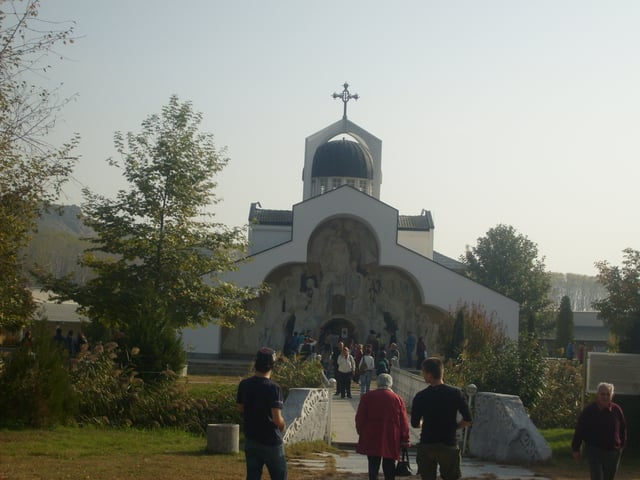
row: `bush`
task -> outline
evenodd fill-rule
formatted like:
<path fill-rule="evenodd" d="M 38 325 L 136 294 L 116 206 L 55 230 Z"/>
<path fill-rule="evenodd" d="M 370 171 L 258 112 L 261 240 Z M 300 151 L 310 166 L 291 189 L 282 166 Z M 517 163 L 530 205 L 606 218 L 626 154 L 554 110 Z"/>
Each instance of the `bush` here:
<path fill-rule="evenodd" d="M 520 397 L 526 409 L 534 407 L 542 396 L 545 386 L 546 365 L 538 341 L 534 336 L 525 334 L 516 342 L 509 339 L 504 332 L 481 308 L 474 305 L 470 308 L 465 306 L 458 310 L 464 312 L 464 340 L 462 344 L 462 351 L 458 358 L 447 362 L 445 373 L 448 383 L 463 386 L 473 382 L 482 391 L 516 395 Z"/>
<path fill-rule="evenodd" d="M 65 365 L 68 360 L 67 352 L 55 344 L 48 330 L 45 320 L 36 322 L 32 327 L 33 341 L 31 345 L 22 345 L 9 358 L 5 359 L 0 381 L 0 425 L 15 427 L 26 426 L 40 428 L 73 422 L 77 410 L 78 402 Z"/>
<path fill-rule="evenodd" d="M 291 359 L 282 355 L 276 361 L 272 375 L 272 379 L 280 385 L 284 398 L 287 398 L 290 388 L 322 388 L 322 376 L 323 368 L 321 362 L 316 360 L 307 360 L 301 356 Z"/>
<path fill-rule="evenodd" d="M 535 425 L 541 429 L 566 428 L 574 428 L 582 407 L 582 400 L 583 378 L 580 365 L 566 359 L 549 358 L 545 360 L 547 366 L 546 383 L 540 401 L 529 410 L 530 417 Z"/>

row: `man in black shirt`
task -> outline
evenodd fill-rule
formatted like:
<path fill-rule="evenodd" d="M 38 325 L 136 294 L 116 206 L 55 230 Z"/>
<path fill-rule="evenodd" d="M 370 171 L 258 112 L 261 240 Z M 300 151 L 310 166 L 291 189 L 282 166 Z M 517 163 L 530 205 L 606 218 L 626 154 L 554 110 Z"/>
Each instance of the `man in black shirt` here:
<path fill-rule="evenodd" d="M 411 414 L 411 425 L 415 428 L 421 427 L 420 442 L 417 446 L 416 462 L 418 466 L 418 472 L 423 480 L 435 480 L 437 476 L 437 468 L 440 467 L 440 475 L 443 480 L 458 480 L 462 477 L 460 467 L 461 459 L 460 451 L 457 443 L 456 430 L 460 428 L 465 428 L 471 424 L 471 413 L 462 391 L 443 382 L 444 367 L 442 362 L 439 358 L 431 357 L 424 360 L 422 364 L 422 374 L 429 386 L 416 394 L 413 400 Z M 458 422 L 458 414 L 462 415 L 462 420 Z"/>
<path fill-rule="evenodd" d="M 282 413 L 283 404 L 280 386 L 270 379 L 275 360 L 275 351 L 269 348 L 263 347 L 257 353 L 255 363 L 255 375 L 240 382 L 237 394 L 237 401 L 238 409 L 243 415 L 247 480 L 261 480 L 263 467 L 265 464 L 272 480 L 287 480 L 287 467 L 282 438 L 286 425 Z"/>

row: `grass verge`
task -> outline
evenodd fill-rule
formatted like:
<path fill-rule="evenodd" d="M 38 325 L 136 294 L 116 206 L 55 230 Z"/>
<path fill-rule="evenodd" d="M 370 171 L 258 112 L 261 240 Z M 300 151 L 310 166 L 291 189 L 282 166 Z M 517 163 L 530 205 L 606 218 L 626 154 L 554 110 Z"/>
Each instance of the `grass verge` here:
<path fill-rule="evenodd" d="M 244 454 L 215 455 L 206 452 L 206 439 L 180 431 L 164 429 L 154 430 L 79 428 L 66 427 L 47 430 L 0 431 L 0 480 L 55 480 L 72 479 L 95 480 L 122 480 L 134 478 L 138 480 L 174 480 L 178 478 L 188 480 L 235 480 L 245 478 Z M 287 458 L 311 458 L 326 459 L 319 470 L 310 472 L 295 463 L 290 466 L 289 476 L 291 480 L 334 478 L 335 466 L 334 458 L 317 455 L 329 448 L 321 442 L 300 444 L 287 449 Z"/>

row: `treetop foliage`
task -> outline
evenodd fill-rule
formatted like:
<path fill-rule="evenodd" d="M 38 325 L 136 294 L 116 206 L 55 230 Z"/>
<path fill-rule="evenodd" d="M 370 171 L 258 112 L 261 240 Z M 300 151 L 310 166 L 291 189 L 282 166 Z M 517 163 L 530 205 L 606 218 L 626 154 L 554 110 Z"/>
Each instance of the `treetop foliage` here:
<path fill-rule="evenodd" d="M 262 292 L 259 288 L 240 288 L 223 280 L 223 275 L 237 268 L 235 253 L 245 248 L 244 230 L 213 223 L 206 208 L 217 201 L 213 191 L 216 184 L 212 177 L 227 164 L 227 159 L 215 148 L 212 134 L 199 132 L 202 115 L 194 111 L 190 102 L 181 102 L 173 95 L 160 114 L 152 115 L 145 120 L 139 133 L 115 133 L 115 143 L 121 159 L 108 161 L 112 166 L 121 170 L 129 185 L 129 190 L 120 190 L 113 200 L 84 189 L 83 221 L 95 234 L 87 239 L 92 245 L 81 258 L 81 265 L 90 268 L 95 276 L 81 286 L 66 279 L 45 278 L 46 285 L 62 299 L 72 299 L 81 306 L 81 311 L 95 322 L 147 341 L 147 349 L 140 345 L 144 354 L 153 349 L 147 334 L 151 325 L 158 338 L 165 329 L 174 332 L 186 326 L 204 325 L 213 322 L 231 326 L 238 321 L 253 321 L 253 313 L 246 308 L 246 301 Z"/>
<path fill-rule="evenodd" d="M 500 224 L 488 231 L 484 237 L 480 237 L 475 247 L 468 248 L 461 260 L 467 266 L 466 273 L 468 277 L 518 302 L 520 306 L 521 330 L 523 325 L 523 321 L 544 311 L 551 305 L 548 295 L 550 290 L 550 275 L 545 269 L 544 258 L 538 258 L 538 249 L 536 244 L 523 235 L 518 233 L 512 226 Z"/>
<path fill-rule="evenodd" d="M 628 248 L 624 251 L 624 258 L 621 266 L 613 266 L 605 261 L 596 262 L 596 266 L 599 270 L 598 279 L 608 292 L 608 296 L 602 300 L 593 303 L 593 307 L 600 312 L 599 317 L 603 319 L 617 338 L 620 351 L 624 353 L 640 353 L 640 251 Z"/>
<path fill-rule="evenodd" d="M 20 1 L 0 1 L 0 294 L 0 326 L 15 328 L 22 326 L 30 319 L 34 306 L 22 271 L 23 249 L 27 243 L 41 209 L 47 206 L 59 196 L 61 186 L 66 182 L 76 160 L 71 154 L 78 140 L 76 135 L 61 147 L 52 147 L 47 140 L 47 136 L 55 125 L 58 113 L 68 100 L 57 100 L 55 93 L 41 86 L 43 76 L 49 68 L 45 61 L 56 45 L 72 42 L 73 24 L 65 24 L 58 30 L 50 30 L 51 24 L 38 19 L 39 2 L 35 0 Z"/>

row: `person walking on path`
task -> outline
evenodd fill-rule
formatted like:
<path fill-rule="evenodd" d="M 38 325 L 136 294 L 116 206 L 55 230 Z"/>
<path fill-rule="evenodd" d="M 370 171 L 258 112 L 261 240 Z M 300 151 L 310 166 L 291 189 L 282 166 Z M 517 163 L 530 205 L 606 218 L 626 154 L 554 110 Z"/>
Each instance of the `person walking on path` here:
<path fill-rule="evenodd" d="M 287 480 L 287 467 L 282 435 L 286 426 L 282 413 L 283 403 L 282 395 L 279 385 L 270 379 L 275 360 L 275 351 L 269 348 L 263 347 L 257 352 L 255 363 L 255 375 L 240 382 L 237 393 L 237 406 L 243 417 L 245 440 L 246 480 L 261 480 L 263 468 L 266 464 L 271 480 Z"/>
<path fill-rule="evenodd" d="M 598 385 L 595 401 L 585 407 L 579 417 L 572 441 L 572 447 L 573 457 L 578 461 L 582 458 L 581 449 L 583 442 L 585 446 L 585 453 L 589 462 L 591 480 L 613 480 L 617 472 L 621 456 L 627 441 L 627 433 L 626 422 L 622 408 L 612 401 L 614 394 L 614 384 L 602 382 Z"/>
<path fill-rule="evenodd" d="M 391 390 L 393 380 L 389 374 L 380 374 L 377 380 L 378 388 L 362 396 L 355 417 L 356 428 L 359 438 L 356 451 L 361 454 L 367 455 L 368 463 L 368 480 L 377 480 L 381 462 L 385 480 L 395 480 L 395 462 L 400 459 L 401 448 L 409 448 L 409 428 L 405 404 L 402 398 Z"/>
<path fill-rule="evenodd" d="M 427 353 L 426 344 L 424 340 L 424 337 L 420 336 L 417 343 L 416 350 L 416 369 L 419 370 L 422 368 L 422 363 L 427 357 Z"/>
<path fill-rule="evenodd" d="M 414 352 L 417 343 L 417 339 L 415 335 L 412 331 L 408 331 L 407 336 L 405 342 L 405 346 L 407 354 L 407 368 L 414 368 Z"/>
<path fill-rule="evenodd" d="M 360 394 L 363 395 L 370 391 L 371 380 L 375 366 L 375 361 L 372 355 L 372 350 L 371 345 L 367 344 L 365 347 L 364 353 L 360 362 L 358 365 L 358 369 L 360 373 Z"/>
<path fill-rule="evenodd" d="M 442 361 L 435 357 L 425 359 L 422 365 L 422 372 L 424 380 L 430 386 L 416 394 L 412 402 L 411 419 L 411 425 L 415 428 L 421 427 L 420 441 L 417 447 L 416 463 L 422 480 L 436 480 L 438 466 L 443 480 L 459 480 L 461 476 L 461 453 L 457 443 L 456 430 L 471 425 L 471 415 L 469 407 L 461 390 L 452 386 L 445 384 L 443 380 L 444 368 Z M 458 423 L 458 413 L 463 417 Z"/>
<path fill-rule="evenodd" d="M 351 379 L 355 371 L 355 362 L 350 352 L 348 347 L 344 346 L 343 348 L 342 355 L 338 356 L 337 363 L 338 366 L 337 373 L 338 391 L 341 398 L 352 398 L 351 391 Z"/>
<path fill-rule="evenodd" d="M 376 374 L 379 375 L 385 373 L 390 374 L 391 370 L 390 369 L 390 364 L 387 358 L 386 350 L 382 350 L 379 352 L 378 359 L 376 369 Z"/>

